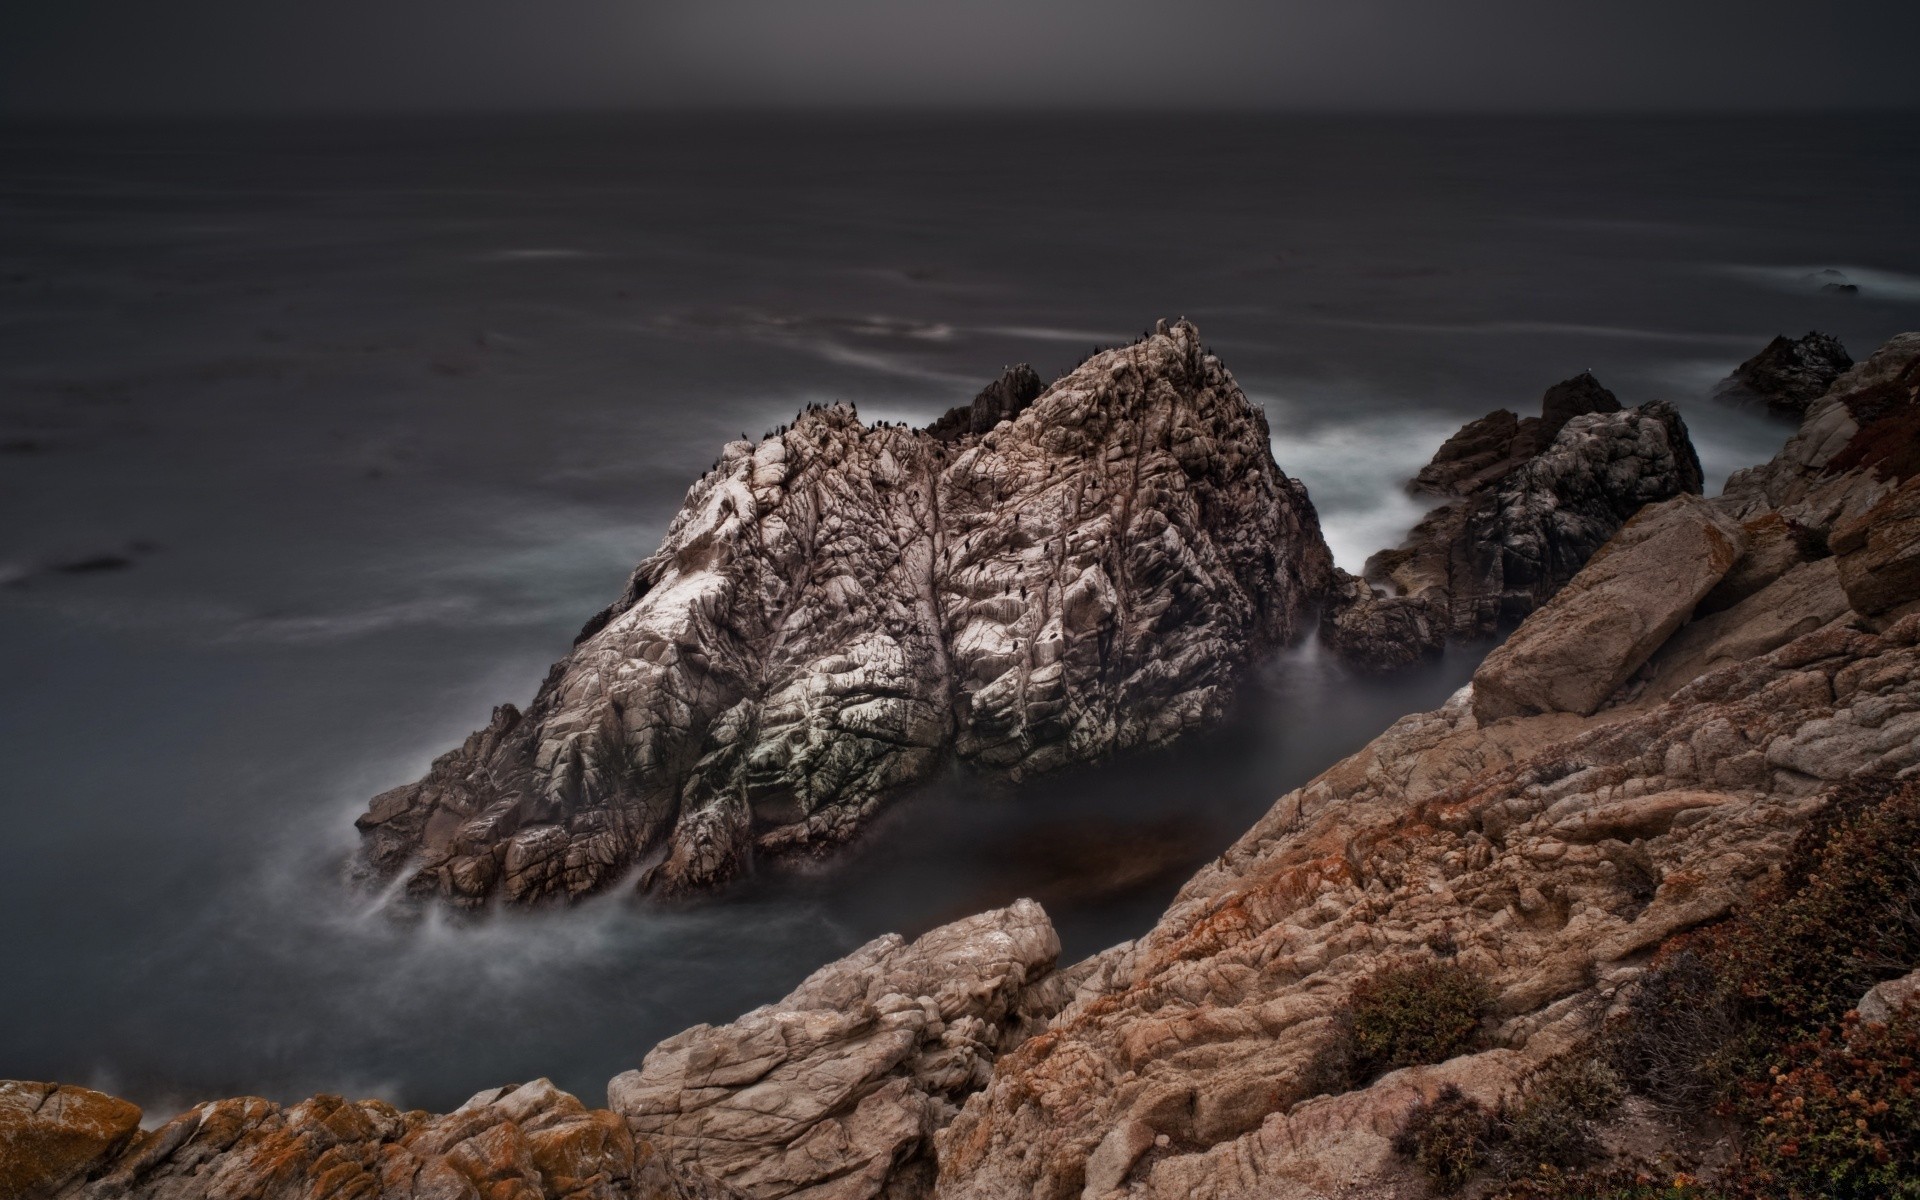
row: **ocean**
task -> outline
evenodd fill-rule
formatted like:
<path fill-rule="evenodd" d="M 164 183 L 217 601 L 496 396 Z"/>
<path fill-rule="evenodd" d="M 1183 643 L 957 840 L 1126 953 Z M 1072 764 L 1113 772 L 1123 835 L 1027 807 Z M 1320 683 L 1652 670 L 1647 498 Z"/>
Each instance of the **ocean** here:
<path fill-rule="evenodd" d="M 1459 423 L 1499 406 L 1530 413 L 1549 384 L 1590 368 L 1629 405 L 1660 396 L 1681 405 L 1715 490 L 1730 469 L 1767 458 L 1791 430 L 1707 399 L 1714 383 L 1776 333 L 1834 332 L 1857 357 L 1920 321 L 1920 121 L 1911 116 L 1688 119 L 788 115 L 0 125 L 0 863 L 0 1076 L 82 1083 L 130 1096 L 160 1118 L 202 1098 L 332 1091 L 442 1109 L 485 1087 L 545 1075 L 590 1101 L 664 1035 L 778 998 L 810 971 L 884 931 L 914 932 L 1026 894 L 1045 901 L 1073 958 L 1145 931 L 1184 879 L 1290 788 L 1465 682 L 1484 646 L 1394 680 L 1356 678 L 1307 641 L 1269 662 L 1226 729 L 1185 747 L 1008 789 L 958 775 L 896 805 L 864 844 L 828 871 L 756 881 L 712 902 L 663 910 L 605 896 L 572 910 L 402 920 L 342 880 L 354 817 L 373 793 L 414 778 L 504 701 L 524 703 L 582 623 L 613 596 L 725 440 L 769 429 L 813 401 L 853 401 L 864 418 L 924 423 L 1019 360 L 1049 376 L 1166 318 L 1191 318 L 1270 420 L 1278 462 L 1307 483 L 1342 566 L 1396 542 L 1422 511 L 1401 485 Z"/>

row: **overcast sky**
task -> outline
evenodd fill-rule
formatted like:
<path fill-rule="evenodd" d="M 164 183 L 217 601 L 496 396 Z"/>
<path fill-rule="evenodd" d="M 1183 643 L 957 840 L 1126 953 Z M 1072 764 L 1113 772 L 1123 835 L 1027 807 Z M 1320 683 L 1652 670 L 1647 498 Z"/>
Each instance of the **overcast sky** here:
<path fill-rule="evenodd" d="M 0 105 L 13 112 L 140 113 L 808 106 L 1242 108 L 1366 110 L 1697 110 L 1920 106 L 1920 0 L 1314 0 L 693 0 L 8 0 L 0 5 Z"/>

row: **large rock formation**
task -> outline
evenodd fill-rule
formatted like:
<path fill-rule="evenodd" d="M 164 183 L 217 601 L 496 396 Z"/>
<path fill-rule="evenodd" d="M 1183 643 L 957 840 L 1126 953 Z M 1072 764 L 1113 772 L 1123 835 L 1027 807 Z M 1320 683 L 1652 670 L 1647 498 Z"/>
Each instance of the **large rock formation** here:
<path fill-rule="evenodd" d="M 1804 417 L 1810 404 L 1821 397 L 1839 376 L 1854 365 L 1839 339 L 1814 331 L 1797 340 L 1778 335 L 1763 350 L 1738 366 L 1715 390 L 1715 398 L 1740 406 L 1764 406 L 1768 414 L 1797 422 Z"/>
<path fill-rule="evenodd" d="M 1387 671 L 1439 653 L 1448 640 L 1484 637 L 1522 618 L 1562 587 L 1641 506 L 1701 489 L 1701 469 L 1684 424 L 1675 409 L 1660 400 L 1626 410 L 1590 375 L 1584 374 L 1548 389 L 1540 418 L 1521 419 L 1502 409 L 1469 424 L 1449 439 L 1410 484 L 1413 490 L 1450 498 L 1418 523 L 1403 546 L 1373 555 L 1360 578 L 1336 571 L 1334 594 L 1323 612 L 1322 635 L 1341 656 L 1363 667 Z"/>
<path fill-rule="evenodd" d="M 1035 398 L 1032 373 L 1018 368 L 930 432 L 862 423 L 848 407 L 813 408 L 763 441 L 728 444 L 617 602 L 593 620 L 524 713 L 508 705 L 418 782 L 381 794 L 361 819 L 367 861 L 379 873 L 409 872 L 409 890 L 466 904 L 576 896 L 609 886 L 647 859 L 641 885 L 659 894 L 700 890 L 739 874 L 752 858 L 815 853 L 851 838 L 880 805 L 951 760 L 1019 776 L 1172 740 L 1220 716 L 1246 663 L 1289 638 L 1325 587 L 1331 563 L 1306 491 L 1273 463 L 1264 418 L 1185 322 L 1090 359 Z"/>

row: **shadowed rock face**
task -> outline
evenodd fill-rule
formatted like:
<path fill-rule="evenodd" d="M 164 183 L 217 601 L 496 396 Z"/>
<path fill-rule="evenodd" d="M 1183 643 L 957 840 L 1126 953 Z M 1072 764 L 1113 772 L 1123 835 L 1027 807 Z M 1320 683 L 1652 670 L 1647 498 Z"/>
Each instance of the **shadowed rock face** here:
<path fill-rule="evenodd" d="M 1305 489 L 1273 464 L 1265 420 L 1185 322 L 1092 358 L 1026 404 L 1031 372 L 1009 371 L 942 434 L 863 423 L 847 407 L 813 408 L 765 441 L 728 444 L 617 602 L 593 620 L 523 714 L 509 705 L 416 783 L 377 796 L 361 820 L 366 860 L 378 874 L 409 873 L 409 891 L 464 904 L 577 896 L 605 887 L 649 859 L 640 886 L 660 894 L 695 892 L 740 874 L 752 858 L 817 853 L 850 839 L 881 804 L 953 759 L 1018 777 L 1172 740 L 1219 718 L 1246 663 L 1295 634 L 1302 612 L 1324 592 L 1331 562 Z"/>
<path fill-rule="evenodd" d="M 1591 375 L 1582 374 L 1547 391 L 1541 418 L 1519 419 L 1503 409 L 1469 424 L 1449 439 L 1410 485 L 1413 490 L 1452 498 L 1417 523 L 1403 546 L 1370 557 L 1361 579 L 1336 570 L 1334 594 L 1323 612 L 1322 633 L 1334 649 L 1356 665 L 1382 671 L 1438 654 L 1448 640 L 1481 637 L 1522 618 L 1554 594 L 1643 505 L 1701 490 L 1701 469 L 1683 421 L 1673 408 L 1660 400 L 1626 410 Z"/>
<path fill-rule="evenodd" d="M 1810 404 L 1821 397 L 1841 374 L 1854 365 L 1839 339 L 1814 331 L 1796 340 L 1779 335 L 1759 353 L 1739 365 L 1715 390 L 1715 398 L 1741 406 L 1763 406 L 1770 415 L 1797 422 L 1805 415 Z"/>

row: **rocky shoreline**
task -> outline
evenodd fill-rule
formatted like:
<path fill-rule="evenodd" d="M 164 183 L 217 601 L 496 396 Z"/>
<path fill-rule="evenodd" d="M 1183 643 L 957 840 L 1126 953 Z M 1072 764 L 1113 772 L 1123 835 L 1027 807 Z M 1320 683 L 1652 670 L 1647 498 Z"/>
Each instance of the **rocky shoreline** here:
<path fill-rule="evenodd" d="M 1580 1179 L 1680 1177 L 1669 1196 L 1880 1195 L 1917 1162 L 1901 1056 L 1920 1046 L 1920 917 L 1920 875 L 1848 876 L 1877 850 L 1910 865 L 1920 789 L 1920 334 L 1906 334 L 1834 379 L 1780 453 L 1705 500 L 1682 426 L 1658 405 L 1574 414 L 1540 447 L 1495 415 L 1450 441 L 1424 478 L 1549 539 L 1542 585 L 1462 593 L 1450 573 L 1437 627 L 1524 596 L 1525 621 L 1441 709 L 1403 718 L 1365 748 L 1290 794 L 1190 883 L 1144 936 L 1066 967 L 1044 912 L 1027 901 L 906 940 L 885 937 L 820 970 L 779 1003 L 668 1039 L 609 1085 L 609 1108 L 592 1110 L 542 1081 L 486 1092 L 444 1117 L 322 1096 L 289 1108 L 250 1098 L 212 1102 L 143 1133 L 134 1106 L 82 1088 L 0 1084 L 0 1192 L 77 1197 L 908 1197 L 1419 1197 L 1446 1190 L 1533 1197 L 1589 1195 Z M 1706 1069 L 1672 1046 L 1619 1048 L 1623 1029 L 1702 1027 L 1700 1013 L 1747 1022 L 1744 1042 L 1775 1056 L 1728 1068 L 1726 1124 L 1704 1129 L 1703 1094 L 1672 1090 Z M 1128 391 L 1141 355 L 1166 356 L 1197 380 L 1225 379 L 1177 326 L 1101 362 L 1108 404 Z M 1237 648 L 1288 635 L 1311 594 L 1312 556 L 1280 597 L 1212 643 Z M 1587 478 L 1652 491 L 1593 542 L 1593 515 L 1542 482 Z M 1806 1189 L 1824 1082 L 1865 1063 L 1837 1094 L 1854 1158 L 1820 1141 L 1826 1192 Z M 523 721 L 561 728 L 539 704 L 442 762 L 499 762 Z M 1061 433 L 1041 419 L 1059 383 L 1013 420 L 1039 427 L 980 452 L 1019 460 Z M 1560 1162 L 1537 1159 L 1539 1112 L 1585 1138 Z M 1794 994 L 1741 977 L 1777 960 Z M 1381 645 L 1429 635 L 1362 623 Z M 1593 1103 L 1575 1110 L 1558 1080 L 1576 1076 Z M 653 558 L 636 590 L 684 568 Z M 716 479 L 751 483 L 745 450 Z M 1028 562 L 1002 542 L 974 563 Z M 676 521 L 674 555 L 706 542 Z M 978 577 L 1005 594 L 1002 570 L 981 564 Z M 1304 494 L 1291 533 L 1310 528 Z"/>

